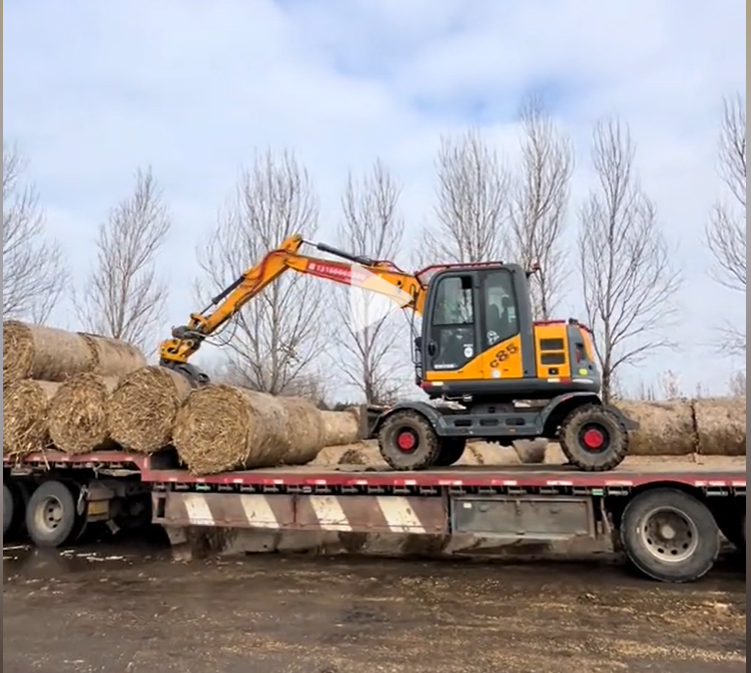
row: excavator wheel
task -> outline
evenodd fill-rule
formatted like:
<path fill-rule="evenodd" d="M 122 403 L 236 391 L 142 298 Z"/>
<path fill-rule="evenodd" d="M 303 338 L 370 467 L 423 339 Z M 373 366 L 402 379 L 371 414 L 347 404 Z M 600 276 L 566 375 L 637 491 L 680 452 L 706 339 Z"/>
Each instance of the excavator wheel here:
<path fill-rule="evenodd" d="M 593 403 L 576 408 L 565 418 L 560 429 L 559 438 L 561 449 L 571 464 L 584 471 L 595 472 L 612 470 L 625 459 L 629 446 L 629 438 L 628 431 L 617 415 L 605 407 Z"/>
<path fill-rule="evenodd" d="M 421 413 L 411 410 L 405 410 L 396 412 L 385 420 L 378 433 L 379 448 L 382 457 L 392 469 L 401 471 L 420 470 L 436 465 L 441 458 L 441 442 L 430 422 Z"/>
<path fill-rule="evenodd" d="M 459 461 L 462 457 L 466 449 L 466 440 L 459 438 L 443 438 L 440 444 L 440 453 L 434 465 L 438 467 L 448 467 Z"/>

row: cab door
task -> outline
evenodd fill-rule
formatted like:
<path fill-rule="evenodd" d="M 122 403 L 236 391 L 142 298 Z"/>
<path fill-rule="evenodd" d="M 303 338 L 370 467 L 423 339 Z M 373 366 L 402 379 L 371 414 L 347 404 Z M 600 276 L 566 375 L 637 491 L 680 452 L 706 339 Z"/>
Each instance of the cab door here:
<path fill-rule="evenodd" d="M 423 347 L 424 377 L 426 381 L 464 379 L 469 377 L 465 370 L 468 364 L 476 358 L 480 351 L 480 333 L 481 325 L 478 301 L 479 293 L 479 281 L 477 273 L 472 271 L 444 272 L 432 279 L 430 292 L 423 321 Z"/>

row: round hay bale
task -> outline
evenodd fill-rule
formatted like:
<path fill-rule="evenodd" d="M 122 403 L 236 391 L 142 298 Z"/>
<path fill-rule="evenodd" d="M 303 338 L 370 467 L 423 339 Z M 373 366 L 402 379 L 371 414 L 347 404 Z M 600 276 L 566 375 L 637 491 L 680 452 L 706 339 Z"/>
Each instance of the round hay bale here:
<path fill-rule="evenodd" d="M 347 410 L 345 411 L 321 411 L 320 414 L 323 422 L 324 442 L 324 446 L 341 446 L 356 443 L 358 439 L 359 431 L 359 422 L 357 417 L 354 412 Z"/>
<path fill-rule="evenodd" d="M 694 408 L 698 440 L 698 453 L 709 456 L 746 456 L 746 399 L 743 397 L 731 399 L 702 399 L 694 402 Z"/>
<path fill-rule="evenodd" d="M 325 429 L 321 413 L 310 401 L 297 397 L 280 397 L 286 414 L 287 428 L 285 439 L 288 443 L 288 449 L 281 459 L 281 464 L 292 465 L 304 465 L 314 460 L 322 448 L 326 445 Z"/>
<path fill-rule="evenodd" d="M 141 351 L 133 345 L 125 341 L 87 333 L 79 333 L 92 353 L 93 365 L 92 372 L 107 377 L 123 377 L 140 368 L 147 366 L 147 360 Z"/>
<path fill-rule="evenodd" d="M 90 349 L 84 339 L 78 334 L 61 329 L 15 321 L 3 321 L 3 375 L 4 385 L 26 378 L 56 382 L 61 382 L 72 376 L 90 371 L 94 365 L 94 360 Z"/>
<path fill-rule="evenodd" d="M 217 384 L 194 390 L 176 414 L 173 433 L 174 443 L 180 458 L 194 475 L 207 475 L 236 470 L 275 466 L 283 463 L 290 450 L 289 418 L 282 398 L 221 384 Z"/>
<path fill-rule="evenodd" d="M 109 408 L 109 434 L 112 440 L 129 450 L 141 453 L 153 453 L 171 444 L 173 423 L 178 409 L 191 392 L 191 386 L 189 380 L 179 373 L 160 366 L 148 366 L 136 370 L 122 378 L 110 397 Z"/>
<path fill-rule="evenodd" d="M 48 430 L 47 419 L 49 404 L 60 387 L 60 383 L 54 383 L 27 379 L 12 383 L 4 388 L 3 397 L 3 456 L 18 458 L 50 447 L 51 443 Z"/>
<path fill-rule="evenodd" d="M 691 403 L 678 401 L 660 402 L 618 401 L 617 406 L 629 416 L 641 424 L 640 429 L 631 433 L 630 439 L 629 456 L 689 455 L 695 452 L 697 440 L 694 425 L 693 411 Z"/>
<path fill-rule="evenodd" d="M 108 428 L 108 405 L 110 396 L 118 382 L 117 378 L 100 376 L 91 372 L 74 376 L 62 383 L 50 403 L 48 413 L 48 421 L 49 435 L 52 442 L 59 450 L 72 455 L 87 453 L 97 449 L 104 448 L 110 443 Z"/>

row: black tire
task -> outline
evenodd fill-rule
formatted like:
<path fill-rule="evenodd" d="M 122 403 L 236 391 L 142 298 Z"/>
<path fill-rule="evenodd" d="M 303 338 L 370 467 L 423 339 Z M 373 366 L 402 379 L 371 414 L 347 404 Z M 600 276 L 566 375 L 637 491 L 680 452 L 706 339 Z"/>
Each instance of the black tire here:
<path fill-rule="evenodd" d="M 445 438 L 440 441 L 439 455 L 434 464 L 436 467 L 448 467 L 459 461 L 462 457 L 466 449 L 466 440 L 458 438 Z"/>
<path fill-rule="evenodd" d="M 745 511 L 739 510 L 735 511 L 724 512 L 716 518 L 720 529 L 722 533 L 733 546 L 740 552 L 745 554 L 746 550 L 746 532 Z"/>
<path fill-rule="evenodd" d="M 76 497 L 70 487 L 61 481 L 48 481 L 41 484 L 33 493 L 28 504 L 26 514 L 26 527 L 29 535 L 34 545 L 40 548 L 55 548 L 65 545 L 80 534 L 83 517 L 78 514 Z"/>
<path fill-rule="evenodd" d="M 3 517 L 4 521 L 3 526 L 3 539 L 11 537 L 13 533 L 12 529 L 14 521 L 15 511 L 13 494 L 8 483 L 3 482 Z"/>
<path fill-rule="evenodd" d="M 647 576 L 660 581 L 674 583 L 692 582 L 701 578 L 711 570 L 720 552 L 720 531 L 709 508 L 696 498 L 678 489 L 662 488 L 636 495 L 627 506 L 623 515 L 620 528 L 620 539 L 623 549 L 634 566 Z M 664 530 L 658 529 L 657 523 L 673 532 L 675 538 L 669 539 Z"/>
<path fill-rule="evenodd" d="M 618 466 L 627 456 L 629 445 L 629 436 L 626 428 L 617 414 L 600 405 L 588 404 L 575 409 L 563 421 L 559 435 L 560 446 L 569 462 L 581 470 L 590 472 L 609 471 Z"/>
<path fill-rule="evenodd" d="M 414 470 L 421 470 L 436 465 L 440 455 L 440 441 L 434 429 L 427 419 L 420 413 L 410 410 L 396 412 L 384 421 L 378 433 L 379 448 L 382 457 L 392 469 L 403 471 Z M 411 438 L 413 444 L 408 447 L 407 438 Z"/>

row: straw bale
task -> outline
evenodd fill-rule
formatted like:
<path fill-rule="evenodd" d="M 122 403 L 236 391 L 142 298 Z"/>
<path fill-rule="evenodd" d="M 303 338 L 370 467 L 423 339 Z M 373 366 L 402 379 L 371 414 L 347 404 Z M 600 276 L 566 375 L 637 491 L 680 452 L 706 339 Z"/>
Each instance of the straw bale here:
<path fill-rule="evenodd" d="M 694 407 L 698 439 L 698 453 L 709 456 L 746 456 L 746 398 L 742 397 L 733 399 L 701 399 L 694 402 Z"/>
<path fill-rule="evenodd" d="M 233 470 L 269 467 L 312 460 L 323 447 L 323 429 L 319 412 L 313 405 L 298 398 L 279 397 L 220 384 L 194 390 L 176 415 L 174 427 L 174 444 L 181 459 L 192 473 L 198 475 L 214 474 Z"/>
<path fill-rule="evenodd" d="M 325 429 L 321 411 L 309 401 L 298 397 L 282 397 L 281 399 L 287 418 L 287 427 L 285 438 L 289 446 L 282 459 L 283 463 L 289 465 L 304 465 L 314 460 L 320 451 L 326 444 Z"/>
<path fill-rule="evenodd" d="M 72 455 L 85 453 L 98 449 L 108 448 L 111 443 L 108 431 L 108 406 L 110 395 L 120 381 L 115 377 L 106 377 L 91 373 L 85 373 L 70 378 L 61 385 L 49 406 L 48 415 L 49 435 L 53 444 L 60 450 Z"/>
<path fill-rule="evenodd" d="M 59 383 L 26 379 L 11 383 L 4 387 L 3 396 L 3 455 L 18 458 L 50 447 L 51 443 L 48 431 L 47 416 L 50 402 L 60 387 Z"/>
<path fill-rule="evenodd" d="M 4 385 L 23 379 L 30 378 L 55 382 L 61 382 L 71 376 L 89 371 L 95 366 L 91 351 L 80 335 L 60 329 L 17 321 L 3 321 L 3 375 Z"/>
<path fill-rule="evenodd" d="M 91 352 L 94 363 L 92 372 L 107 377 L 123 377 L 138 369 L 147 366 L 147 360 L 141 351 L 133 345 L 125 341 L 88 333 L 79 333 L 86 343 Z"/>
<path fill-rule="evenodd" d="M 359 434 L 359 422 L 356 413 L 350 410 L 343 411 L 321 411 L 320 414 L 322 418 L 324 431 L 324 446 L 341 446 L 357 443 Z"/>
<path fill-rule="evenodd" d="M 620 401 L 616 404 L 629 416 L 641 424 L 640 430 L 631 432 L 630 439 L 629 454 L 636 456 L 687 455 L 694 453 L 696 448 L 696 435 L 694 425 L 692 403 L 678 401 L 658 402 Z"/>
<path fill-rule="evenodd" d="M 172 428 L 177 410 L 190 393 L 191 387 L 189 380 L 181 374 L 161 366 L 147 366 L 136 370 L 122 378 L 110 397 L 109 410 L 109 433 L 111 438 L 126 449 L 141 453 L 152 453 L 170 445 L 172 441 Z"/>

